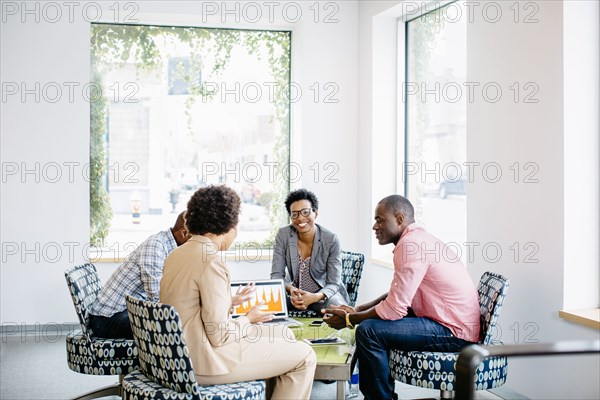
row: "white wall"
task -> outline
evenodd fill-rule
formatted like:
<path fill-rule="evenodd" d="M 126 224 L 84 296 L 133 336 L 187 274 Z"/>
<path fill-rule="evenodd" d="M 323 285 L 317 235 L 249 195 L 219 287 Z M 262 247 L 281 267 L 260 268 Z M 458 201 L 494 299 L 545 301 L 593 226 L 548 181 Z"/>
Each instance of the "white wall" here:
<path fill-rule="evenodd" d="M 598 338 L 598 332 L 560 320 L 556 316 L 563 303 L 563 292 L 565 207 L 569 202 L 563 180 L 564 163 L 572 156 L 563 155 L 563 143 L 567 134 L 563 127 L 568 119 L 563 107 L 564 71 L 568 70 L 562 33 L 571 26 L 561 1 L 540 1 L 537 24 L 528 27 L 505 18 L 495 25 L 478 22 L 469 26 L 469 80 L 484 82 L 491 80 L 506 86 L 515 82 L 536 82 L 540 87 L 538 104 L 514 104 L 505 99 L 495 104 L 477 102 L 469 106 L 469 159 L 484 162 L 497 161 L 506 169 L 512 162 L 536 162 L 540 167 L 537 184 L 509 183 L 488 184 L 480 179 L 469 187 L 468 223 L 469 241 L 500 243 L 505 249 L 514 242 L 538 244 L 537 264 L 515 263 L 508 249 L 501 262 L 489 265 L 479 260 L 468 267 L 475 281 L 485 269 L 500 272 L 511 278 L 512 286 L 500 320 L 504 343 L 523 342 L 528 334 L 538 341 Z M 394 171 L 375 169 L 384 159 L 373 142 L 374 137 L 392 138 L 390 121 L 374 121 L 374 115 L 385 117 L 386 113 L 373 106 L 374 85 L 380 88 L 388 77 L 374 74 L 386 68 L 385 63 L 373 61 L 374 48 L 395 52 L 395 44 L 381 43 L 380 33 L 395 24 L 394 18 L 383 13 L 400 1 L 336 2 L 338 23 L 326 24 L 321 20 L 335 9 L 322 10 L 317 24 L 310 3 L 303 3 L 303 16 L 298 23 L 287 23 L 280 15 L 270 24 L 266 10 L 262 23 L 234 22 L 235 15 L 212 15 L 203 23 L 202 2 L 139 3 L 137 18 L 144 22 L 178 23 L 193 25 L 293 29 L 294 80 L 307 87 L 314 83 L 334 82 L 340 87 L 337 104 L 316 103 L 307 96 L 293 107 L 293 151 L 306 173 L 314 161 L 339 163 L 338 184 L 315 182 L 308 176 L 301 183 L 317 192 L 321 202 L 320 222 L 339 233 L 344 247 L 371 254 L 373 204 L 394 186 L 374 183 L 373 175 L 394 176 Z M 23 103 L 19 95 L 9 96 L 0 103 L 2 182 L 0 211 L 1 217 L 2 264 L 0 270 L 0 316 L 2 324 L 21 323 L 73 322 L 75 318 L 62 273 L 68 267 L 84 261 L 82 251 L 89 235 L 89 188 L 80 171 L 89 158 L 89 105 L 76 90 L 73 103 L 66 96 L 55 104 L 28 94 Z M 51 82 L 78 82 L 82 85 L 89 81 L 89 24 L 76 12 L 72 23 L 65 8 L 60 22 L 35 21 L 33 15 L 8 15 L 2 9 L 0 69 L 2 82 L 25 82 L 29 88 Z M 589 357 L 553 358 L 512 360 L 507 385 L 532 398 L 599 398 L 598 361 Z M 386 290 L 392 271 L 367 262 L 358 301 L 368 300 Z M 233 276 L 261 276 L 268 271 L 268 263 L 232 265 Z M 54 184 L 51 163 L 59 163 L 63 178 Z M 22 166 L 32 169 L 40 162 L 39 183 L 35 173 L 22 175 Z M 116 265 L 99 265 L 104 280 Z M 70 183 L 66 163 L 73 163 L 74 178 Z M 598 266 L 597 250 L 588 259 L 590 264 Z M 589 183 L 591 192 L 598 193 L 598 180 Z M 586 157 L 597 164 L 597 149 Z M 121 10 L 121 19 L 131 10 Z M 375 122 L 381 131 L 372 130 Z M 113 16 L 104 8 L 104 16 Z M 20 169 L 12 176 L 14 166 Z"/>
<path fill-rule="evenodd" d="M 468 80 L 478 82 L 498 82 L 504 89 L 519 81 L 519 85 L 532 81 L 539 89 L 536 103 L 515 102 L 510 93 L 494 104 L 480 100 L 468 106 L 468 156 L 470 160 L 487 160 L 499 163 L 507 175 L 513 173 L 506 168 L 516 162 L 531 162 L 538 166 L 537 183 L 526 183 L 522 174 L 518 180 L 508 179 L 492 184 L 479 180 L 469 187 L 468 214 L 468 235 L 470 241 L 497 242 L 507 249 L 515 243 L 524 251 L 526 243 L 533 244 L 538 251 L 534 263 L 527 263 L 524 257 L 527 252 L 521 252 L 516 263 L 511 259 L 514 253 L 509 253 L 497 264 L 481 263 L 472 266 L 475 276 L 489 268 L 511 277 L 512 286 L 502 319 L 502 340 L 507 343 L 523 343 L 528 338 L 542 342 L 569 339 L 598 338 L 598 331 L 576 326 L 558 318 L 557 311 L 563 307 L 564 275 L 569 273 L 571 260 L 564 260 L 565 199 L 565 174 L 564 144 L 572 130 L 565 130 L 564 66 L 566 50 L 563 39 L 569 32 L 563 30 L 563 2 L 540 1 L 535 24 L 515 23 L 512 18 L 504 18 L 494 25 L 481 19 L 468 27 Z M 599 366 L 597 357 L 512 360 L 509 383 L 512 387 L 534 398 L 596 398 L 600 392 L 597 379 Z M 586 212 L 588 220 L 571 221 L 583 231 L 597 230 L 597 202 Z M 581 250 L 591 268 L 598 268 L 598 253 L 594 248 Z M 597 192 L 599 183 L 595 179 L 586 190 Z M 596 146 L 591 156 L 597 167 L 598 151 Z M 511 15 L 506 3 L 502 10 L 505 16 Z M 574 275 L 585 281 L 595 276 Z M 587 118 L 583 108 L 579 111 L 583 119 Z M 596 36 L 596 53 L 598 49 L 598 36 Z M 599 305 L 595 303 L 588 303 L 588 307 Z"/>
<path fill-rule="evenodd" d="M 2 251 L 0 312 L 2 325 L 73 322 L 76 318 L 63 275 L 64 269 L 85 261 L 89 230 L 89 184 L 82 176 L 82 168 L 89 160 L 89 104 L 81 94 L 81 87 L 90 80 L 90 23 L 83 18 L 97 20 L 94 7 L 79 3 L 71 10 L 61 2 L 56 2 L 62 15 L 59 19 L 55 8 L 44 8 L 44 3 L 37 2 L 27 5 L 32 14 L 24 13 L 22 2 L 3 2 L 1 32 L 1 66 L 4 99 L 1 104 L 1 148 L 2 166 L 1 217 Z M 244 2 L 229 3 L 227 14 L 222 2 L 183 2 L 128 2 L 139 9 L 121 6 L 117 22 L 129 15 L 143 23 L 175 24 L 197 26 L 292 30 L 292 80 L 302 87 L 302 96 L 292 109 L 293 138 L 292 149 L 294 160 L 302 165 L 302 179 L 295 187 L 305 186 L 315 191 L 321 201 L 319 222 L 338 233 L 345 249 L 354 249 L 357 244 L 356 198 L 357 114 L 357 3 L 340 1 L 335 9 L 319 3 L 319 14 L 312 3 L 296 2 L 277 2 L 276 8 L 257 1 L 263 19 L 254 23 L 257 9 L 243 8 Z M 239 275 L 266 276 L 269 263 L 240 263 Z M 14 81 L 19 88 L 22 81 L 31 89 L 39 82 L 41 95 L 37 102 L 34 95 L 8 95 Z M 324 183 L 323 163 L 337 163 L 336 183 Z M 54 92 L 43 93 L 43 86 L 56 81 L 64 90 L 63 97 L 52 103 Z M 115 22 L 115 9 L 112 2 L 102 3 L 102 22 Z M 333 83 L 339 90 L 333 98 L 338 103 L 324 103 L 325 83 Z M 322 92 L 319 101 L 315 101 L 310 87 L 317 82 Z M 320 162 L 322 173 L 317 181 L 309 167 Z M 98 265 L 104 280 L 115 265 Z M 78 83 L 72 101 L 68 97 L 68 82 Z M 34 169 L 39 162 L 39 173 L 22 174 L 23 168 Z M 56 179 L 57 164 L 63 179 Z M 302 6 L 300 18 L 296 13 L 298 4 Z M 69 179 L 69 164 L 74 177 Z"/>
<path fill-rule="evenodd" d="M 82 245 L 89 236 L 89 187 L 82 177 L 82 166 L 89 162 L 89 104 L 81 98 L 81 86 L 89 80 L 89 25 L 80 19 L 58 24 L 36 22 L 32 15 L 28 23 L 21 23 L 20 16 L 10 17 L 3 11 L 6 3 L 2 3 L 1 48 L 0 65 L 3 89 L 1 129 L 2 184 L 1 203 L 2 263 L 1 270 L 1 323 L 35 323 L 76 321 L 68 303 L 69 299 L 63 273 L 68 266 L 82 261 Z M 35 85 L 39 82 L 40 89 L 49 82 L 77 82 L 81 84 L 71 103 L 66 95 L 56 103 L 47 102 L 39 92 L 28 95 L 22 100 L 20 95 L 8 96 L 5 90 L 8 84 L 24 85 L 35 92 Z M 73 261 L 69 262 L 69 246 L 75 250 Z M 51 169 L 58 164 L 62 178 L 57 180 L 57 168 Z M 70 180 L 67 165 L 73 166 L 73 174 Z M 21 174 L 24 169 L 33 170 L 28 174 Z M 48 98 L 54 99 L 54 93 L 48 92 Z M 59 250 L 62 256 L 55 261 Z M 12 175 L 14 166 L 19 169 Z"/>
<path fill-rule="evenodd" d="M 468 106 L 468 160 L 484 163 L 497 162 L 505 177 L 496 183 L 488 183 L 490 176 L 477 175 L 468 189 L 468 241 L 478 243 L 480 250 L 487 243 L 497 244 L 504 251 L 498 262 L 488 262 L 478 250 L 468 267 L 474 282 L 487 269 L 510 277 L 511 286 L 499 323 L 501 331 L 498 336 L 504 343 L 545 342 L 570 339 L 598 339 L 598 331 L 572 324 L 558 318 L 557 313 L 563 306 L 564 273 L 573 279 L 582 275 L 570 274 L 570 262 L 564 260 L 566 215 L 578 214 L 580 218 L 568 221 L 573 236 L 583 232 L 587 235 L 583 240 L 588 246 L 577 244 L 578 260 L 587 264 L 577 271 L 596 271 L 589 279 L 596 277 L 599 263 L 597 247 L 598 227 L 598 179 L 588 180 L 576 188 L 583 193 L 567 194 L 566 167 L 597 177 L 598 165 L 598 99 L 598 61 L 584 52 L 598 52 L 598 6 L 596 2 L 574 2 L 587 8 L 576 11 L 568 1 L 563 12 L 563 1 L 538 1 L 525 8 L 526 1 L 520 3 L 519 23 L 514 23 L 513 2 L 491 2 L 502 7 L 502 17 L 495 23 L 487 22 L 481 13 L 486 3 L 478 2 L 473 22 L 467 27 L 468 81 L 483 85 L 495 81 L 503 90 L 503 97 L 496 103 L 487 102 L 480 94 Z M 402 11 L 401 1 L 362 2 L 359 11 L 359 70 L 361 79 L 359 83 L 360 131 L 361 165 L 367 166 L 359 176 L 359 187 L 367 186 L 383 173 L 367 167 L 380 162 L 377 141 L 389 134 L 378 129 L 382 124 L 369 104 L 395 100 L 374 98 L 383 78 L 376 73 L 381 58 L 388 59 L 394 43 L 381 43 L 378 34 L 392 23 L 390 15 Z M 600 394 L 598 379 L 599 365 L 597 356 L 511 359 L 507 386 L 532 398 L 598 398 Z M 360 243 L 370 244 L 372 235 L 369 231 L 375 192 L 359 194 Z M 370 298 L 381 293 L 383 282 L 391 276 L 387 268 L 370 265 L 360 298 Z M 523 167 L 529 161 L 540 167 L 535 176 L 539 183 L 524 183 Z M 538 84 L 537 103 L 523 103 L 526 82 Z M 564 155 L 564 144 L 573 133 L 586 141 L 573 147 L 582 151 Z M 519 81 L 521 89 L 520 101 L 515 104 L 510 86 Z M 516 184 L 510 166 L 520 162 L 521 174 Z M 563 90 L 563 83 L 572 82 L 576 75 L 581 86 Z M 581 108 L 568 102 L 574 98 L 591 100 Z M 521 20 L 535 10 L 536 23 L 524 24 Z M 572 124 L 576 115 L 584 121 L 578 126 L 584 131 L 576 133 Z M 597 281 L 594 292 L 586 306 L 597 306 Z M 521 247 L 516 262 L 511 247 L 515 242 Z M 525 263 L 525 256 L 535 249 L 534 263 Z M 573 52 L 586 61 L 585 65 L 572 61 Z M 485 17 L 490 21 L 495 20 L 491 7 Z M 566 204 L 581 208 L 576 211 L 565 209 Z M 567 98 L 562 92 L 570 90 L 576 93 Z M 567 159 L 578 164 L 564 165 Z M 578 43 L 578 50 L 567 47 Z M 580 74 L 592 74 L 592 80 Z M 565 116 L 568 105 L 572 114 Z M 586 200 L 574 201 L 580 195 Z M 572 125 L 564 124 L 569 117 Z M 585 282 L 584 287 L 595 285 Z"/>

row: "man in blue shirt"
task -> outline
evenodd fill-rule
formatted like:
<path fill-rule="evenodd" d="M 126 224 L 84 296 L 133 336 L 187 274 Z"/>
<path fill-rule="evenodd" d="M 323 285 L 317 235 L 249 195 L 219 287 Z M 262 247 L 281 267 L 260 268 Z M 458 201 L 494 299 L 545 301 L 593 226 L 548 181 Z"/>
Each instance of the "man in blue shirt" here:
<path fill-rule="evenodd" d="M 90 308 L 90 327 L 95 337 L 110 338 L 133 338 L 126 306 L 126 295 L 131 295 L 135 297 L 155 302 L 159 300 L 160 284 L 165 259 L 176 247 L 186 243 L 190 236 L 185 224 L 184 211 L 178 215 L 175 225 L 170 229 L 156 233 L 147 239 L 135 250 L 130 254 L 113 274 L 101 290 L 96 300 Z"/>

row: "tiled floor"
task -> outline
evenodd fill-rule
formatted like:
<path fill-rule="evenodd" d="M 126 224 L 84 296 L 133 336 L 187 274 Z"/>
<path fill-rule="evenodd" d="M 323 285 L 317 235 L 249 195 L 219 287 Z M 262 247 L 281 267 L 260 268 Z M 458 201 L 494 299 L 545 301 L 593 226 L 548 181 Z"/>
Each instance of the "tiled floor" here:
<path fill-rule="evenodd" d="M 68 369 L 66 361 L 65 336 L 59 334 L 12 336 L 3 335 L 0 345 L 0 400 L 14 400 L 18 399 L 35 400 L 47 399 L 58 400 L 68 399 L 116 382 L 116 377 L 91 376 L 76 373 Z M 439 392 L 397 383 L 396 391 L 399 395 L 400 399 L 439 398 Z M 311 400 L 330 400 L 335 399 L 337 384 L 325 384 L 321 382 L 315 382 Z M 478 392 L 477 399 L 501 399 L 488 392 Z M 364 399 L 361 394 L 356 400 Z M 118 400 L 118 396 L 110 399 Z"/>

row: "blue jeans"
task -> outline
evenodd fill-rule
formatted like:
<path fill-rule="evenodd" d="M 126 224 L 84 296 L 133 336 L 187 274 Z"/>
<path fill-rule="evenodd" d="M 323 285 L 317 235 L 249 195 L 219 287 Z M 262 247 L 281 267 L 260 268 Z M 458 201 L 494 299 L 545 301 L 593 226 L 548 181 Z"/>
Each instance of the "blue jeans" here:
<path fill-rule="evenodd" d="M 124 309 L 124 311 L 117 313 L 110 317 L 90 315 L 90 320 L 89 327 L 92 329 L 94 337 L 105 338 L 118 338 L 133 339 L 133 335 L 129 319 L 128 311 Z"/>
<path fill-rule="evenodd" d="M 356 348 L 359 364 L 359 387 L 366 400 L 387 400 L 392 398 L 394 391 L 394 380 L 389 374 L 388 350 L 393 349 L 404 351 L 443 351 L 454 352 L 459 351 L 470 342 L 454 337 L 448 328 L 428 318 L 410 317 L 405 317 L 394 321 L 374 319 L 364 320 L 356 329 Z"/>

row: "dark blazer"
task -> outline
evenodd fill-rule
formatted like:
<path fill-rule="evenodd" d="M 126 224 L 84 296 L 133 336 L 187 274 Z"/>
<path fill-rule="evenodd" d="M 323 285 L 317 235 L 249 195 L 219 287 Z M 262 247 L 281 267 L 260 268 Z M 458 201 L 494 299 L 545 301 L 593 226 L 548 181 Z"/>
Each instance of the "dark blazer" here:
<path fill-rule="evenodd" d="M 310 266 L 310 273 L 312 277 L 321 287 L 320 291 L 328 297 L 323 306 L 349 304 L 349 297 L 345 287 L 341 280 L 342 272 L 341 249 L 339 240 L 335 234 L 315 223 L 315 234 L 312 248 Z M 299 271 L 298 260 L 298 236 L 297 231 L 289 225 L 279 229 L 275 239 L 271 275 L 271 279 L 284 279 L 286 284 L 292 284 Z"/>

